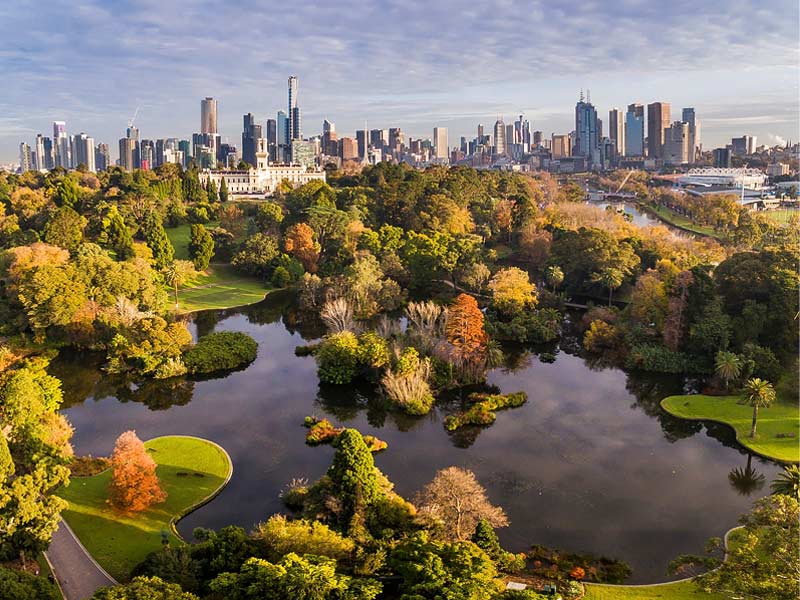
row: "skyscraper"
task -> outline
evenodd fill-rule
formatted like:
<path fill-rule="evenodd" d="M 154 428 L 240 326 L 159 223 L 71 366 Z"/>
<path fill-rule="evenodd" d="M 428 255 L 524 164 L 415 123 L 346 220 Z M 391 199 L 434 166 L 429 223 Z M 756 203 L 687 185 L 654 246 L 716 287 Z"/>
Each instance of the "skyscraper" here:
<path fill-rule="evenodd" d="M 575 113 L 575 134 L 576 132 L 575 144 L 572 152 L 573 156 L 584 156 L 587 166 L 600 165 L 600 137 L 599 124 L 597 116 L 597 111 L 588 98 L 584 100 L 583 93 L 576 104 Z"/>
<path fill-rule="evenodd" d="M 302 133 L 301 112 L 298 103 L 298 79 L 295 75 L 288 78 L 288 116 L 289 120 L 287 134 L 287 145 L 289 145 L 290 141 L 295 139 L 302 140 Z"/>
<path fill-rule="evenodd" d="M 609 110 L 609 138 L 614 142 L 617 155 L 620 156 L 625 156 L 625 123 L 622 110 L 616 108 Z"/>
<path fill-rule="evenodd" d="M 663 151 L 665 130 L 670 126 L 671 116 L 671 109 L 669 103 L 661 102 L 655 102 L 647 105 L 647 133 L 648 141 L 647 145 L 649 158 L 663 159 Z"/>
<path fill-rule="evenodd" d="M 269 162 L 277 162 L 277 123 L 275 119 L 267 119 L 266 124 L 266 150 L 268 154 Z"/>
<path fill-rule="evenodd" d="M 694 108 L 682 108 L 682 121 L 689 125 L 689 153 L 688 162 L 694 164 L 702 151 L 700 129 L 700 122 L 697 120 Z"/>
<path fill-rule="evenodd" d="M 676 121 L 664 130 L 665 136 L 663 150 L 663 157 L 665 164 L 672 165 L 681 165 L 689 162 L 690 150 L 690 127 L 687 122 Z"/>
<path fill-rule="evenodd" d="M 552 137 L 551 150 L 553 159 L 557 159 L 571 156 L 571 151 L 570 136 L 566 134 L 562 135 L 557 135 L 553 134 Z"/>
<path fill-rule="evenodd" d="M 277 162 L 289 162 L 288 150 L 290 137 L 289 126 L 289 119 L 284 111 L 278 111 L 276 120 L 277 140 Z"/>
<path fill-rule="evenodd" d="M 95 166 L 98 171 L 104 171 L 109 167 L 111 163 L 110 158 L 110 154 L 109 150 L 108 145 L 104 143 L 101 143 L 96 146 L 95 153 Z"/>
<path fill-rule="evenodd" d="M 645 149 L 644 144 L 644 129 L 645 125 L 644 118 L 644 108 L 642 104 L 634 103 L 627 106 L 625 129 L 625 155 L 629 157 L 643 157 Z"/>
<path fill-rule="evenodd" d="M 242 160 L 253 166 L 257 165 L 256 154 L 258 147 L 258 141 L 262 136 L 262 126 L 257 123 L 253 113 L 248 113 L 243 116 L 242 149 Z"/>
<path fill-rule="evenodd" d="M 217 134 L 217 101 L 211 97 L 207 97 L 201 101 L 201 125 L 200 132 L 206 134 Z"/>
<path fill-rule="evenodd" d="M 366 161 L 368 150 L 368 132 L 366 129 L 356 130 L 356 137 L 357 145 L 358 157 L 362 162 Z"/>
<path fill-rule="evenodd" d="M 22 142 L 19 146 L 19 156 L 20 172 L 25 172 L 29 171 L 33 169 L 33 159 L 31 149 L 28 143 Z"/>
<path fill-rule="evenodd" d="M 507 152 L 505 125 L 501 117 L 495 122 L 494 129 L 494 138 L 495 154 L 499 156 L 505 156 Z M 479 126 L 479 135 L 482 130 L 482 126 Z"/>
<path fill-rule="evenodd" d="M 59 166 L 68 169 L 72 167 L 71 150 L 68 136 L 66 132 L 65 121 L 53 121 L 53 131 L 54 133 L 53 140 L 55 156 L 55 166 Z"/>
<path fill-rule="evenodd" d="M 327 119 L 323 121 L 322 152 L 322 153 L 328 156 L 338 156 L 338 151 L 337 133 L 336 131 L 335 124 Z"/>
<path fill-rule="evenodd" d="M 447 162 L 449 156 L 448 149 L 448 130 L 444 127 L 434 127 L 433 130 L 434 156 L 438 161 Z"/>
<path fill-rule="evenodd" d="M 83 164 L 90 172 L 96 172 L 94 139 L 83 132 L 74 137 L 73 142 L 73 157 L 76 166 Z"/>
<path fill-rule="evenodd" d="M 48 170 L 53 167 L 48 165 L 48 152 L 45 148 L 45 138 L 41 134 L 37 134 L 35 148 L 35 168 L 40 171 Z M 53 146 L 50 143 L 50 153 Z M 52 158 L 50 158 L 50 162 L 52 162 Z"/>

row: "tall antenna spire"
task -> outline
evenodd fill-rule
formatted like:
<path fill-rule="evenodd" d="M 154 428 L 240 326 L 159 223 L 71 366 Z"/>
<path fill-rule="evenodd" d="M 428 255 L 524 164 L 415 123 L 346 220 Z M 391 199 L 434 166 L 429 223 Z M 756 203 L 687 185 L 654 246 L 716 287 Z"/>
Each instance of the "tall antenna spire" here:
<path fill-rule="evenodd" d="M 588 88 L 587 91 L 586 102 L 589 103 L 591 102 L 590 97 L 590 91 Z"/>
<path fill-rule="evenodd" d="M 579 101 L 582 102 L 584 101 L 584 95 L 582 87 L 580 90 L 580 94 Z"/>

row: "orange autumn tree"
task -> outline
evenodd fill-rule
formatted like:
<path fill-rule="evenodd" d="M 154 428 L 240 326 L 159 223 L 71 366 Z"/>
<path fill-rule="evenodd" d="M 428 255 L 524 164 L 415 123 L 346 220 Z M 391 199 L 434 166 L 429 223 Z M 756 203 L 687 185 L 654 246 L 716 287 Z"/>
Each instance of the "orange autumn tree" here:
<path fill-rule="evenodd" d="M 476 301 L 471 295 L 461 293 L 448 309 L 446 331 L 447 339 L 455 349 L 456 357 L 465 363 L 473 365 L 482 361 L 486 348 L 487 336 L 484 330 L 484 317 Z"/>
<path fill-rule="evenodd" d="M 319 256 L 319 248 L 314 239 L 314 233 L 311 227 L 305 223 L 297 223 L 289 228 L 286 232 L 284 242 L 285 250 L 300 261 L 308 273 L 315 273 L 317 270 L 317 263 Z"/>
<path fill-rule="evenodd" d="M 156 473 L 156 463 L 148 453 L 143 443 L 137 436 L 135 432 L 131 430 L 120 435 L 116 441 L 112 459 L 112 476 L 110 484 L 110 496 L 111 504 L 117 508 L 128 511 L 143 511 L 152 505 L 165 501 L 167 494 L 162 489 Z"/>

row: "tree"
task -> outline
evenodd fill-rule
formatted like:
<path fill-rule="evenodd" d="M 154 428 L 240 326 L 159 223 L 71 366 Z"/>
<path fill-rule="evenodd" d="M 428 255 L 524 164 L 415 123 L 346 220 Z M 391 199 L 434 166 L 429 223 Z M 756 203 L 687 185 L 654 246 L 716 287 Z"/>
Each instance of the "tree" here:
<path fill-rule="evenodd" d="M 493 528 L 508 526 L 508 520 L 502 508 L 492 505 L 487 498 L 485 490 L 477 480 L 473 472 L 456 467 L 449 467 L 438 472 L 432 481 L 425 486 L 415 499 L 415 504 L 419 507 L 419 511 L 442 525 L 441 536 L 447 540 L 466 540 L 474 531 L 479 521 L 484 518 Z"/>
<path fill-rule="evenodd" d="M 339 501 L 341 506 L 340 521 L 346 529 L 350 529 L 354 517 L 361 513 L 378 498 L 379 492 L 376 471 L 372 454 L 369 450 L 360 432 L 355 429 L 347 428 L 337 438 L 335 442 L 336 449 L 331 466 L 327 474 L 331 481 L 334 495 Z"/>
<path fill-rule="evenodd" d="M 470 540 L 485 552 L 492 559 L 499 570 L 507 572 L 519 572 L 525 565 L 525 554 L 516 555 L 503 549 L 500 544 L 497 534 L 491 524 L 485 519 L 480 519 Z"/>
<path fill-rule="evenodd" d="M 725 597 L 736 598 L 783 600 L 793 600 L 797 598 L 797 583 L 800 570 L 800 512 L 797 498 L 785 495 L 774 495 L 758 500 L 751 511 L 740 519 L 743 528 L 734 547 L 728 549 L 726 559 L 715 569 L 698 577 L 695 582 L 702 591 L 716 593 Z"/>
<path fill-rule="evenodd" d="M 88 221 L 69 206 L 65 205 L 58 209 L 52 216 L 46 225 L 45 224 L 43 239 L 46 243 L 61 247 L 73 253 L 83 240 L 84 232 L 87 222 Z"/>
<path fill-rule="evenodd" d="M 769 407 L 775 399 L 775 392 L 771 383 L 757 378 L 752 378 L 747 381 L 744 388 L 742 397 L 743 403 L 753 407 L 752 423 L 750 437 L 754 439 L 756 432 L 756 428 L 759 408 L 764 407 Z"/>
<path fill-rule="evenodd" d="M 209 203 L 215 203 L 219 201 L 219 196 L 216 184 L 213 180 L 209 179 L 207 187 L 207 195 Z"/>
<path fill-rule="evenodd" d="M 197 275 L 194 265 L 191 261 L 179 260 L 173 260 L 165 270 L 164 275 L 166 283 L 174 289 L 175 305 L 175 309 L 179 309 L 178 288 L 185 283 L 191 278 Z"/>
<path fill-rule="evenodd" d="M 246 239 L 240 251 L 233 256 L 231 263 L 237 270 L 247 274 L 265 278 L 268 276 L 275 260 L 279 254 L 278 246 L 273 238 L 268 235 L 261 233 L 256 233 Z"/>
<path fill-rule="evenodd" d="M 226 181 L 224 177 L 221 178 L 219 193 L 219 200 L 222 204 L 228 202 L 229 196 L 228 188 Z"/>
<path fill-rule="evenodd" d="M 731 470 L 728 475 L 729 482 L 740 495 L 747 496 L 762 488 L 766 479 L 763 474 L 757 472 L 752 465 L 752 454 L 748 454 L 747 465 L 743 468 L 738 467 Z"/>
<path fill-rule="evenodd" d="M 545 278 L 547 282 L 551 285 L 553 293 L 555 293 L 555 290 L 563 283 L 564 279 L 564 274 L 562 270 L 558 265 L 552 265 L 547 267 L 545 271 Z"/>
<path fill-rule="evenodd" d="M 34 575 L 25 571 L 8 568 L 0 567 L 0 598 L 11 600 L 60 600 L 62 596 L 56 586 L 43 577 Z"/>
<path fill-rule="evenodd" d="M 286 251 L 300 261 L 307 272 L 312 273 L 316 273 L 320 250 L 318 244 L 314 242 L 314 232 L 308 224 L 304 223 L 297 223 L 289 228 L 286 232 L 284 243 Z"/>
<path fill-rule="evenodd" d="M 119 212 L 116 206 L 112 205 L 103 220 L 102 225 L 103 229 L 101 237 L 101 243 L 115 254 L 116 258 L 121 261 L 131 258 L 135 255 L 132 236 L 123 218 Z"/>
<path fill-rule="evenodd" d="M 619 287 L 624 282 L 624 274 L 622 270 L 611 267 L 607 267 L 602 269 L 599 273 L 594 273 L 591 278 L 592 280 L 600 283 L 606 287 L 609 290 L 608 305 L 611 306 L 613 290 Z"/>
<path fill-rule="evenodd" d="M 66 175 L 56 187 L 56 190 L 53 198 L 56 205 L 60 207 L 67 207 L 73 209 L 77 207 L 80 202 L 80 189 L 74 178 Z"/>
<path fill-rule="evenodd" d="M 783 471 L 779 473 L 777 477 L 770 486 L 773 494 L 781 494 L 793 497 L 800 500 L 800 468 L 796 465 L 789 465 L 784 467 Z"/>
<path fill-rule="evenodd" d="M 156 473 L 156 463 L 148 453 L 143 443 L 136 435 L 134 431 L 130 430 L 121 434 L 117 439 L 111 460 L 112 464 L 112 473 L 110 485 L 110 500 L 113 505 L 122 510 L 136 512 L 144 510 L 155 504 L 162 502 L 166 499 L 166 494 L 162 489 Z"/>
<path fill-rule="evenodd" d="M 742 370 L 742 361 L 739 355 L 735 353 L 726 351 L 720 351 L 716 353 L 715 362 L 715 373 L 721 377 L 727 390 L 731 381 L 739 377 Z"/>
<path fill-rule="evenodd" d="M 93 595 L 91 600 L 199 600 L 197 596 L 191 593 L 183 591 L 179 585 L 166 582 L 157 577 L 136 577 L 130 583 L 100 589 Z"/>
<path fill-rule="evenodd" d="M 484 328 L 484 316 L 477 305 L 477 301 L 471 295 L 461 293 L 449 307 L 446 328 L 447 339 L 466 360 L 473 360 L 481 356 L 486 346 L 487 338 Z"/>
<path fill-rule="evenodd" d="M 142 227 L 145 241 L 153 254 L 153 263 L 157 269 L 164 269 L 174 260 L 174 249 L 167 235 L 160 218 L 156 212 L 150 212 L 146 217 Z"/>
<path fill-rule="evenodd" d="M 193 224 L 191 227 L 189 250 L 195 269 L 199 271 L 203 271 L 207 269 L 210 261 L 214 253 L 214 242 L 212 237 L 205 227 L 201 224 Z"/>
<path fill-rule="evenodd" d="M 500 312 L 507 316 L 511 316 L 525 309 L 534 309 L 537 301 L 537 293 L 536 286 L 530 282 L 528 273 L 516 267 L 510 267 L 498 271 L 489 282 L 489 288 L 492 292 L 492 305 Z"/>
<path fill-rule="evenodd" d="M 271 201 L 265 201 L 259 204 L 256 210 L 255 221 L 262 232 L 269 233 L 274 235 L 278 233 L 278 229 L 283 221 L 284 217 L 283 210 L 277 202 Z"/>

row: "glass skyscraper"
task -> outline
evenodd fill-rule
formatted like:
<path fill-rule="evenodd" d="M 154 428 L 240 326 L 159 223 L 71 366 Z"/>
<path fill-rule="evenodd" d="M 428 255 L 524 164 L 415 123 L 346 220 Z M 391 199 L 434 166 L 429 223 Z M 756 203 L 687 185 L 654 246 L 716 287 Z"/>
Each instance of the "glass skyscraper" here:
<path fill-rule="evenodd" d="M 644 156 L 644 105 L 634 103 L 629 105 L 627 109 L 625 125 L 625 155 L 629 157 L 640 157 Z"/>

